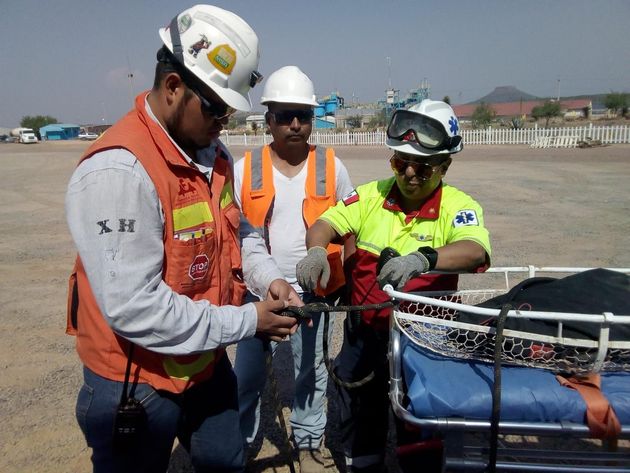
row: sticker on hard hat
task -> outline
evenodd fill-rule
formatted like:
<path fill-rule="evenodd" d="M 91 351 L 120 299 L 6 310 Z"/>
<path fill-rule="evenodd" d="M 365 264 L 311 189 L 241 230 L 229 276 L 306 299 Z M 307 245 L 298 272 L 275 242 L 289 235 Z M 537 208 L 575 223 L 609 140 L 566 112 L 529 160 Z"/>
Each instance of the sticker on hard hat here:
<path fill-rule="evenodd" d="M 199 52 L 203 49 L 208 49 L 212 43 L 208 39 L 204 34 L 200 34 L 200 39 L 188 48 L 188 53 L 192 55 L 195 59 Z"/>
<path fill-rule="evenodd" d="M 232 72 L 237 58 L 236 51 L 227 44 L 222 44 L 217 46 L 207 54 L 209 61 L 219 70 L 228 75 Z"/>
<path fill-rule="evenodd" d="M 193 261 L 189 268 L 189 277 L 194 280 L 198 280 L 203 279 L 206 275 L 208 271 L 209 267 L 209 259 L 206 254 L 202 254 L 196 256 Z"/>
<path fill-rule="evenodd" d="M 186 13 L 179 18 L 178 23 L 178 29 L 180 34 L 182 34 L 189 29 L 192 23 L 192 19 L 190 15 Z"/>

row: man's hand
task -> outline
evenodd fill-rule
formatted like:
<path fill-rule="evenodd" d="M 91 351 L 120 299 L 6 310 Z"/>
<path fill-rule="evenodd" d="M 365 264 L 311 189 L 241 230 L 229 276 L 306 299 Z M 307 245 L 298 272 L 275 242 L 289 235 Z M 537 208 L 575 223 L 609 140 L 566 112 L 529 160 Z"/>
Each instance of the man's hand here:
<path fill-rule="evenodd" d="M 298 325 L 298 321 L 295 317 L 279 315 L 288 305 L 286 301 L 274 300 L 268 300 L 254 303 L 257 311 L 257 325 L 256 334 L 265 336 L 275 341 L 283 341 L 287 336 L 296 332 Z"/>
<path fill-rule="evenodd" d="M 330 277 L 330 266 L 328 262 L 326 249 L 319 246 L 314 246 L 309 249 L 306 256 L 296 264 L 296 273 L 298 282 L 305 291 L 314 292 L 319 281 L 321 288 L 325 289 Z"/>
<path fill-rule="evenodd" d="M 401 290 L 410 279 L 428 271 L 430 266 L 428 259 L 423 254 L 416 251 L 404 256 L 395 257 L 386 262 L 377 276 L 379 285 L 381 289 L 387 284 L 391 284 L 397 290 Z"/>
<path fill-rule="evenodd" d="M 304 306 L 304 303 L 299 295 L 291 285 L 285 279 L 276 279 L 270 284 L 267 296 L 267 300 L 274 300 L 287 301 L 289 306 L 299 307 Z M 311 319 L 303 320 L 308 327 L 312 327 L 313 323 Z"/>
<path fill-rule="evenodd" d="M 300 307 L 304 305 L 304 303 L 297 292 L 295 290 L 285 279 L 276 279 L 270 284 L 266 300 L 274 300 L 287 301 L 288 305 Z"/>

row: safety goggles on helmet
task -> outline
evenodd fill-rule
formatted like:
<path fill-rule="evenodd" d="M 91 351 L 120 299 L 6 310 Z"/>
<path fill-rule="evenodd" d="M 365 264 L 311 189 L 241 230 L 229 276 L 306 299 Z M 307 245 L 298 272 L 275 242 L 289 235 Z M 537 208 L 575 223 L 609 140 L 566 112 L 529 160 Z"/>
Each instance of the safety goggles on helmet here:
<path fill-rule="evenodd" d="M 457 147 L 461 143 L 462 137 L 458 135 L 454 136 L 449 135 L 441 122 L 428 116 L 406 110 L 396 110 L 393 115 L 390 123 L 387 129 L 387 134 L 388 138 L 404 142 L 416 142 L 421 146 L 430 150 L 438 151 L 445 150 L 451 150 Z"/>
<path fill-rule="evenodd" d="M 301 124 L 307 124 L 311 122 L 313 118 L 314 114 L 313 110 L 305 110 L 285 110 L 273 112 L 272 111 L 268 112 L 273 116 L 276 123 L 280 125 L 290 125 L 296 117 Z"/>

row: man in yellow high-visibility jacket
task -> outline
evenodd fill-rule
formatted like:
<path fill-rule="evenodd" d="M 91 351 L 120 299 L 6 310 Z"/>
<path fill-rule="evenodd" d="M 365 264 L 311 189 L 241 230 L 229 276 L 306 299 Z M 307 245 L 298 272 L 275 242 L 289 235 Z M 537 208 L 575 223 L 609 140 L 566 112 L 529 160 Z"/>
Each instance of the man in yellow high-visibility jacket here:
<path fill-rule="evenodd" d="M 486 270 L 490 263 L 490 244 L 481 206 L 468 195 L 442 181 L 452 161 L 451 155 L 462 150 L 462 143 L 458 121 L 451 107 L 444 102 L 425 100 L 407 110 L 399 110 L 394 113 L 387 130 L 387 146 L 395 152 L 390 160 L 394 176 L 385 180 L 371 182 L 359 187 L 322 215 L 306 234 L 308 255 L 297 264 L 297 279 L 305 289 L 314 287 L 328 270 L 324 247 L 351 234 L 355 236 L 357 251 L 345 265 L 352 304 L 360 305 L 384 302 L 389 298 L 379 287 L 389 284 L 406 291 L 456 289 L 458 279 L 457 272 L 478 272 Z M 347 318 L 344 329 L 344 343 L 335 365 L 336 375 L 343 380 L 351 381 L 363 378 L 372 371 L 376 372 L 374 380 L 354 390 L 336 385 L 340 417 L 339 422 L 348 471 L 372 472 L 382 470 L 387 436 L 388 410 L 387 384 L 389 379 L 386 361 L 390 308 L 377 311 L 363 312 L 359 325 L 353 324 L 354 318 Z M 392 257 L 379 268 L 379 258 L 383 249 L 390 247 L 402 256 Z M 424 274 L 433 270 L 446 271 L 454 274 Z"/>

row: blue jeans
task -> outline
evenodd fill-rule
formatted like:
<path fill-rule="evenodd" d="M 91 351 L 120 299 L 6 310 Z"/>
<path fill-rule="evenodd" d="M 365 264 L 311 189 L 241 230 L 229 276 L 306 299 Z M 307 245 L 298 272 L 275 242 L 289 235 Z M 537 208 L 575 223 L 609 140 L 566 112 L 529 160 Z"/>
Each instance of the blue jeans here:
<path fill-rule="evenodd" d="M 128 452 L 115 451 L 112 446 L 112 435 L 114 418 L 121 395 L 123 383 L 106 379 L 84 367 L 84 384 L 79 393 L 76 406 L 76 414 L 79 425 L 92 452 L 93 473 L 113 473 L 166 472 L 175 438 L 179 439 L 181 444 L 189 453 L 196 472 L 231 472 L 244 470 L 244 458 L 242 440 L 238 420 L 236 380 L 227 356 L 223 355 L 212 378 L 180 394 L 157 391 L 147 384 L 138 383 L 132 392 L 133 397 L 141 401 L 148 418 L 148 425 L 136 448 Z"/>
<path fill-rule="evenodd" d="M 326 394 L 328 375 L 323 358 L 322 338 L 324 321 L 322 314 L 317 314 L 313 319 L 313 328 L 301 324 L 295 334 L 290 337 L 294 365 L 295 391 L 290 422 L 294 443 L 298 449 L 316 449 L 320 446 L 326 425 L 327 419 L 324 406 Z M 260 423 L 261 396 L 266 383 L 265 349 L 271 349 L 274 354 L 278 343 L 274 342 L 267 343 L 256 337 L 238 342 L 234 369 L 238 380 L 239 412 L 244 445 L 250 445 L 255 439 Z M 303 294 L 304 303 L 315 301 L 314 296 Z M 332 316 L 329 326 L 329 337 L 332 332 L 333 320 Z"/>

